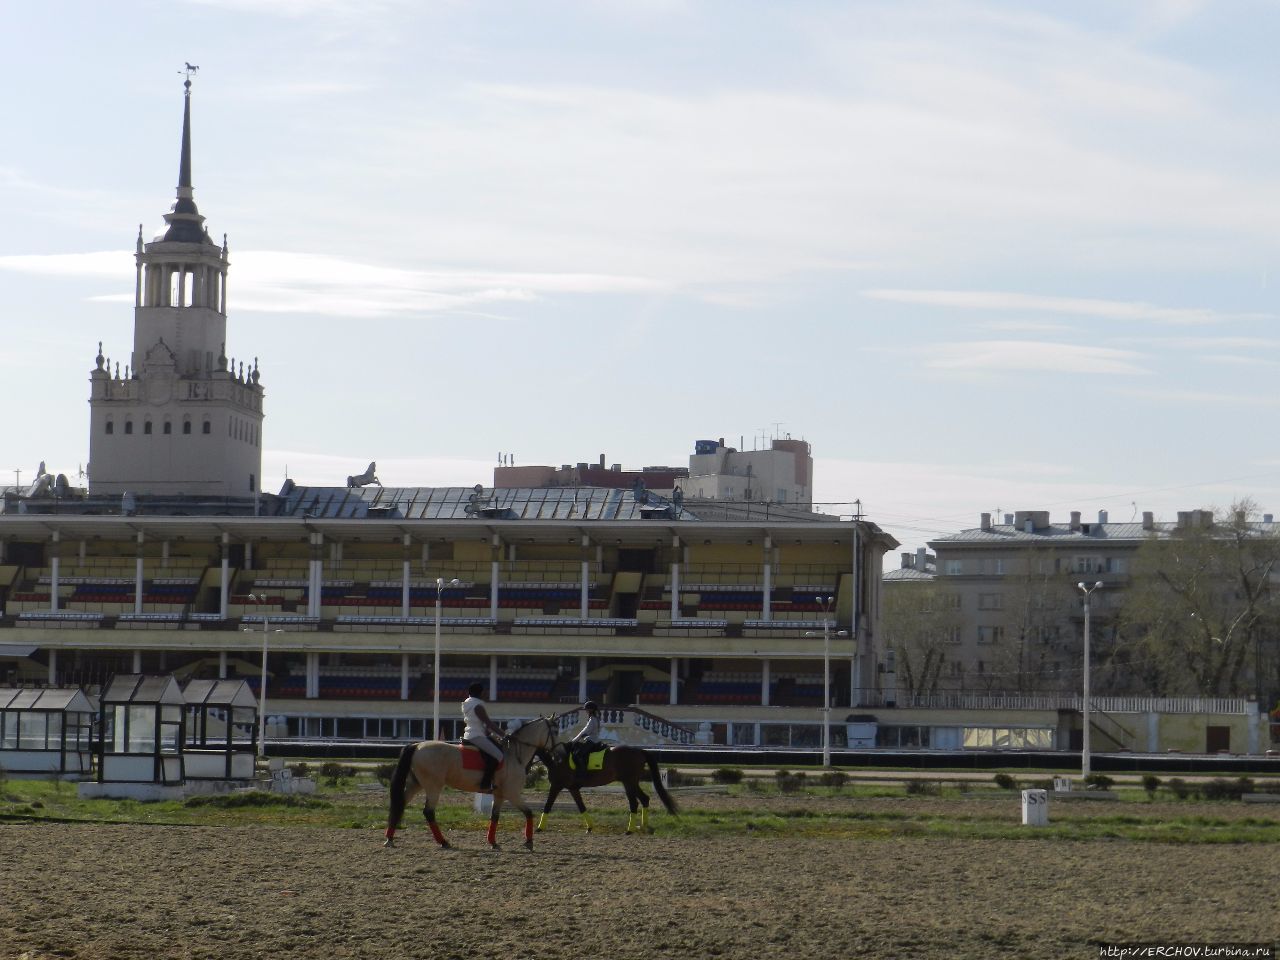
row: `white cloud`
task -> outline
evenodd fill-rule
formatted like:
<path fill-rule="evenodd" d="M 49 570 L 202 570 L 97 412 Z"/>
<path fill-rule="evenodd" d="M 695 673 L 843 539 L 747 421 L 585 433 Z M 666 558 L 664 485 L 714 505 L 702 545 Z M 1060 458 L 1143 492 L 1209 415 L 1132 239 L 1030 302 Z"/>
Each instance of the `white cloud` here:
<path fill-rule="evenodd" d="M 1036 295 L 1002 291 L 871 289 L 862 292 L 863 296 L 877 300 L 971 310 L 1007 310 L 1137 321 L 1153 321 L 1177 325 L 1213 324 L 1236 319 L 1256 319 L 1257 315 L 1231 314 L 1203 308 L 1178 308 L 1162 307 L 1145 302 Z"/>
<path fill-rule="evenodd" d="M 1046 372 L 1121 375 L 1145 374 L 1149 371 L 1133 362 L 1142 355 L 1129 351 L 1075 344 L 1022 340 L 1003 340 L 939 344 L 923 348 L 925 352 L 935 354 L 925 363 L 928 367 L 944 370 L 1010 372 L 1042 371 Z"/>
<path fill-rule="evenodd" d="M 236 310 L 280 313 L 303 313 L 358 318 L 463 310 L 479 305 L 529 301 L 551 293 L 576 294 L 611 292 L 646 293 L 659 289 L 656 283 L 641 277 L 594 275 L 582 273 L 508 273 L 473 271 L 414 270 L 388 267 L 326 256 L 275 251 L 232 252 L 231 280 Z M 121 251 L 80 254 L 0 257 L 0 270 L 55 276 L 71 276 L 127 282 L 132 276 L 132 254 Z M 90 298 L 102 302 L 132 302 L 133 293 L 113 293 Z"/>

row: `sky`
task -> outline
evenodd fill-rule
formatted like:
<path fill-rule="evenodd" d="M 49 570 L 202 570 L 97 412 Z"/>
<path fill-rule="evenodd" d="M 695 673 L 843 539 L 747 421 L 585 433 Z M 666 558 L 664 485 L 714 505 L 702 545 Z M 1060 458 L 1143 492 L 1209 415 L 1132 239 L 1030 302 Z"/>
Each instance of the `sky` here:
<path fill-rule="evenodd" d="M 230 244 L 228 357 L 259 364 L 265 395 L 263 487 L 340 484 L 374 460 L 385 485 L 487 485 L 500 455 L 520 464 L 686 465 L 697 438 L 753 449 L 780 435 L 809 440 L 815 457 L 815 500 L 837 515 L 860 510 L 911 549 L 977 523 L 981 512 L 1107 510 L 1112 521 L 1252 499 L 1265 512 L 1280 507 L 1277 289 L 1280 242 L 1280 132 L 1274 109 L 1280 5 L 1271 0 L 1014 2 L 586 0 L 468 3 L 461 0 L 54 0 L 7 6 L 0 38 L 0 206 L 0 401 L 5 409 L 0 478 L 32 478 L 40 461 L 74 479 L 88 458 L 89 374 L 99 347 L 124 367 L 132 345 L 133 243 L 161 229 L 177 185 L 184 63 L 199 65 L 192 90 L 194 195 L 212 237 Z"/>

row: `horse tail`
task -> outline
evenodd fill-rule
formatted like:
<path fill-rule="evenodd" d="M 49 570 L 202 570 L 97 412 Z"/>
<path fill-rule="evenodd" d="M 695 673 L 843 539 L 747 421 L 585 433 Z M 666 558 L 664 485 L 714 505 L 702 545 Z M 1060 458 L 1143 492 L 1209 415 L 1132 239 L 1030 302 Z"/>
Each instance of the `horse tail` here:
<path fill-rule="evenodd" d="M 399 825 L 405 807 L 405 788 L 417 744 L 411 743 L 402 748 L 396 768 L 391 778 L 389 792 L 389 805 L 388 828 L 393 829 Z"/>
<path fill-rule="evenodd" d="M 656 759 L 652 754 L 645 752 L 644 756 L 650 770 L 652 783 L 656 793 L 668 812 L 674 815 L 678 813 L 675 801 L 669 794 L 663 784 Z"/>

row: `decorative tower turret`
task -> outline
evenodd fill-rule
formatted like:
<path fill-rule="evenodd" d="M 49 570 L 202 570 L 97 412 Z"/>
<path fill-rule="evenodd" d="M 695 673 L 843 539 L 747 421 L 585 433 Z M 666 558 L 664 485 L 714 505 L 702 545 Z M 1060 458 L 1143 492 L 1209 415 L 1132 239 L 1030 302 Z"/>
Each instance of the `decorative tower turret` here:
<path fill-rule="evenodd" d="M 123 376 L 99 350 L 91 377 L 90 495 L 134 492 L 157 495 L 249 496 L 260 490 L 263 399 L 256 358 L 248 373 L 226 357 L 228 250 L 225 235 L 221 247 L 211 240 L 193 197 L 191 150 L 191 74 L 196 69 L 189 66 L 185 87 L 180 167 L 176 198 L 162 234 L 144 245 L 141 225 L 137 236 L 134 338 L 133 349 Z"/>

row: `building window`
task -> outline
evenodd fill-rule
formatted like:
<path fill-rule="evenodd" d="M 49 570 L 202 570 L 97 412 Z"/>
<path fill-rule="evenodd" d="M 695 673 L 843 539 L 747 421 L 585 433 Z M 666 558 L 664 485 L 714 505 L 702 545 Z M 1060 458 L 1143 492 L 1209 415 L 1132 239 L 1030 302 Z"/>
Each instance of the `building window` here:
<path fill-rule="evenodd" d="M 205 435 L 211 435 L 211 422 L 208 420 L 204 420 L 202 424 L 202 433 Z"/>
<path fill-rule="evenodd" d="M 1098 573 L 1103 572 L 1105 565 L 1102 557 L 1098 556 L 1075 556 L 1073 559 L 1073 573 Z"/>
<path fill-rule="evenodd" d="M 133 425 L 131 420 L 126 420 L 124 426 L 124 434 L 129 435 L 133 433 Z"/>
<path fill-rule="evenodd" d="M 144 422 L 144 427 L 143 431 L 144 435 L 152 435 L 152 422 L 148 420 Z"/>
<path fill-rule="evenodd" d="M 114 431 L 114 425 L 112 420 L 107 420 L 105 426 L 105 433 L 108 435 L 113 435 Z"/>
<path fill-rule="evenodd" d="M 994 644 L 1003 641 L 1004 629 L 1002 626 L 979 626 L 977 640 L 978 644 Z"/>
<path fill-rule="evenodd" d="M 947 602 L 948 607 L 953 610 L 958 610 L 962 609 L 962 595 L 959 593 L 953 593 L 948 595 Z"/>
<path fill-rule="evenodd" d="M 172 431 L 172 423 L 166 420 L 163 425 L 163 435 L 171 435 Z"/>
<path fill-rule="evenodd" d="M 945 564 L 945 569 L 946 575 L 961 575 L 963 572 L 963 560 L 947 560 Z"/>
<path fill-rule="evenodd" d="M 1002 558 L 984 558 L 981 563 L 981 568 L 983 575 L 1003 575 L 1005 572 L 1005 560 Z"/>
<path fill-rule="evenodd" d="M 1002 594 L 996 593 L 983 593 L 978 595 L 978 609 L 983 610 L 999 610 L 1003 609 L 1003 599 Z"/>
<path fill-rule="evenodd" d="M 192 425 L 189 420 L 184 420 L 183 425 L 183 429 L 182 431 L 184 435 L 190 435 L 192 431 L 191 429 Z"/>
<path fill-rule="evenodd" d="M 1127 572 L 1127 559 L 1119 557 L 1110 557 L 1106 559 L 1106 573 L 1123 574 Z"/>

